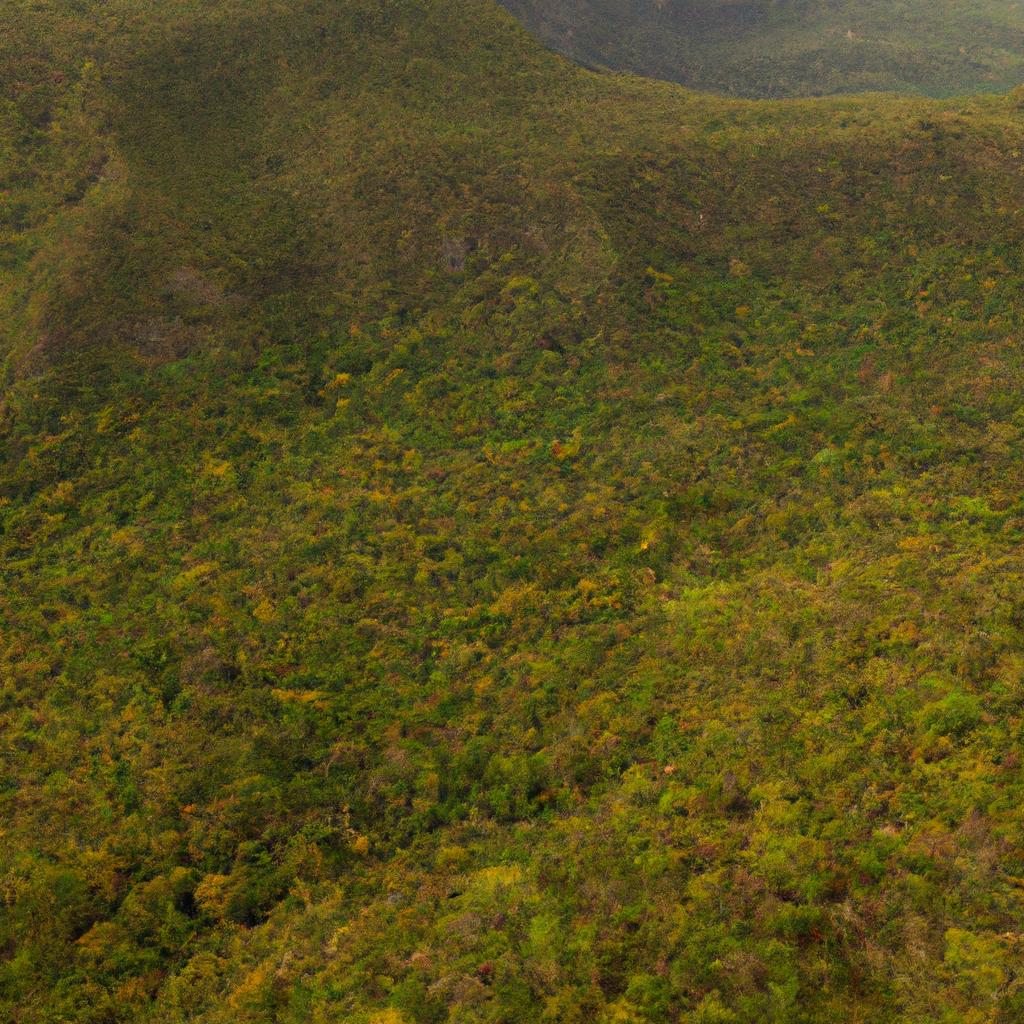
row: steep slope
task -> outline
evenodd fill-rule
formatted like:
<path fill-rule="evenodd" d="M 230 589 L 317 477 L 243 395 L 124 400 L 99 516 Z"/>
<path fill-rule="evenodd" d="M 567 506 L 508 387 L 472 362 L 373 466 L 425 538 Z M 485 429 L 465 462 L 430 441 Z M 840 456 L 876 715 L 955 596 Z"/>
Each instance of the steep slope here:
<path fill-rule="evenodd" d="M 1022 582 L 1024 119 L 1019 95 L 954 103 L 876 99 L 770 105 L 727 102 L 660 84 L 581 71 L 545 52 L 484 0 L 28 5 L 6 3 L 3 114 L 3 458 L 0 476 L 1 1006 L 11 1021 L 408 1021 L 1017 1021 L 1021 1013 Z"/>
<path fill-rule="evenodd" d="M 1013 0 L 983 0 L 966 4 L 957 0 L 773 0 L 499 0 L 549 45 L 581 62 L 671 80 L 700 89 L 748 97 L 807 96 L 877 90 L 943 96 L 1002 90 L 1024 83 L 1024 10 Z"/>

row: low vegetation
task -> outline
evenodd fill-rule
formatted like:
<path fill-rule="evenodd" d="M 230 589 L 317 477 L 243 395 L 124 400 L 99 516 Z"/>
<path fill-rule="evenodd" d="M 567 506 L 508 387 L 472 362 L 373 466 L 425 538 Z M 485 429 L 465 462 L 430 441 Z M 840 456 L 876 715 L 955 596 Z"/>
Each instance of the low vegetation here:
<path fill-rule="evenodd" d="M 484 0 L 4 4 L 0 116 L 0 308 L 4 379 L 0 412 L 0 1013 L 18 1024 L 134 1022 L 428 1024 L 454 1022 L 1013 1024 L 1022 1014 L 1024 522 L 1024 121 L 1021 94 L 947 102 L 879 97 L 778 104 L 736 102 L 569 66 Z"/>

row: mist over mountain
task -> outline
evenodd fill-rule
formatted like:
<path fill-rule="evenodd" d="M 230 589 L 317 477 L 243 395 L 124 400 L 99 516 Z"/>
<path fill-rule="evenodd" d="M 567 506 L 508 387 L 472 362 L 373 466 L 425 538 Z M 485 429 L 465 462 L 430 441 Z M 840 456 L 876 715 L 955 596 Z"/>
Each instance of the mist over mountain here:
<path fill-rule="evenodd" d="M 942 96 L 1004 90 L 1024 83 L 1024 8 L 1014 0 L 904 0 L 895 4 L 889 0 L 499 0 L 546 44 L 582 63 L 671 80 L 699 89 L 746 97 L 786 97 L 869 91 L 889 91 Z"/>
<path fill-rule="evenodd" d="M 1019 1024 L 1024 1004 L 1024 92 L 947 100 L 885 95 L 754 103 L 582 68 L 549 51 L 490 0 L 0 0 L 0 986 L 0 1018 L 18 1024 L 836 1024 Z"/>

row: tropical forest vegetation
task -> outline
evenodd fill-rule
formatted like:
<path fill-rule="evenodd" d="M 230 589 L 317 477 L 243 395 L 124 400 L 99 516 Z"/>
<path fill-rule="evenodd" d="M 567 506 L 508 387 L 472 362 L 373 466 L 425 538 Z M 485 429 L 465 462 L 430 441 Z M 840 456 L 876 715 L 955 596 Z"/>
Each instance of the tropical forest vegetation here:
<path fill-rule="evenodd" d="M 0 0 L 0 1020 L 44 1024 L 1020 1024 L 1024 1004 L 1024 90 L 952 99 L 876 94 L 765 103 L 569 64 L 488 0 Z"/>

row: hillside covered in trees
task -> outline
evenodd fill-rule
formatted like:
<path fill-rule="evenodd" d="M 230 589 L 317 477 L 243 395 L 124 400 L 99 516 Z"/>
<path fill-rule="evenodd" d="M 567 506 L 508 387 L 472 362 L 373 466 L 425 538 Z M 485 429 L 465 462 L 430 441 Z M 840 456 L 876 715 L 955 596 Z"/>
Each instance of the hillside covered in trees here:
<path fill-rule="evenodd" d="M 1024 1012 L 1024 93 L 949 101 L 874 96 L 793 103 L 734 101 L 576 67 L 546 51 L 489 0 L 0 0 L 0 932 L 0 1018 L 19 1024 L 336 1024 L 1016 1024 Z"/>
<path fill-rule="evenodd" d="M 1014 0 L 725 0 L 499 0 L 550 46 L 581 62 L 675 81 L 696 88 L 746 97 L 810 96 L 865 91 L 889 91 L 944 96 L 1004 90 L 1024 83 L 1024 6 Z"/>

